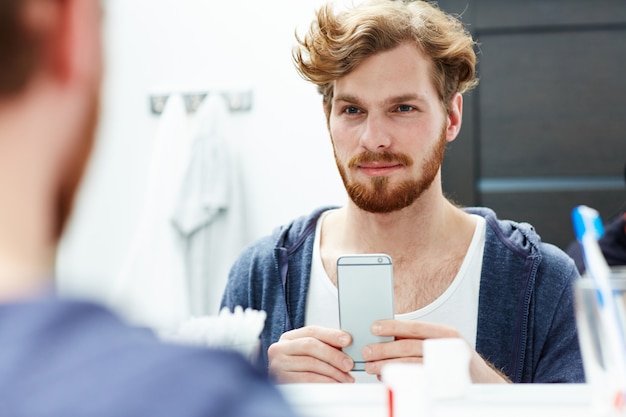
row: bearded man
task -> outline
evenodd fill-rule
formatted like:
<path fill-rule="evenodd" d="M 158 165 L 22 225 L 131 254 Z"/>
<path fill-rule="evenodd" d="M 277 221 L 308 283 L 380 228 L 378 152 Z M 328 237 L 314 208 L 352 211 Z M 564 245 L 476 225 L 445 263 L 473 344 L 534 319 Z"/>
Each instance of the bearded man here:
<path fill-rule="evenodd" d="M 350 382 L 380 378 L 382 367 L 391 362 L 422 362 L 424 341 L 433 338 L 463 338 L 472 352 L 469 369 L 472 382 L 496 383 L 517 382 L 582 382 L 584 377 L 574 317 L 572 282 L 579 276 L 572 260 L 557 247 L 542 242 L 531 225 L 498 219 L 490 208 L 459 208 L 443 196 L 440 168 L 446 144 L 456 139 L 462 123 L 463 94 L 476 85 L 474 42 L 457 18 L 445 14 L 430 2 L 373 0 L 337 13 L 329 4 L 320 8 L 306 35 L 298 40 L 293 56 L 299 74 L 318 87 L 323 103 L 337 166 L 350 200 L 342 207 L 323 207 L 284 226 L 246 248 L 232 267 L 222 306 L 241 305 L 267 311 L 268 317 L 262 336 L 262 350 L 259 364 L 279 382 Z M 351 335 L 339 329 L 337 261 L 344 254 L 386 253 L 393 261 L 395 319 L 372 322 L 372 334 L 394 338 L 391 342 L 369 344 L 362 349 L 366 370 L 352 372 L 354 361 L 341 350 L 352 342 Z"/>

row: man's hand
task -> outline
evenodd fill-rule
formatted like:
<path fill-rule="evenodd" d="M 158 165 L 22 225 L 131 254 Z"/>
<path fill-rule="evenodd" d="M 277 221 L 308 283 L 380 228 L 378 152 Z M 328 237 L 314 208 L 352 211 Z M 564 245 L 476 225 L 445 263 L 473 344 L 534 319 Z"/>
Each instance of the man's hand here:
<path fill-rule="evenodd" d="M 268 350 L 269 371 L 275 378 L 278 383 L 311 382 L 354 382 L 354 378 L 349 373 L 353 366 L 353 360 L 340 349 L 352 343 L 350 335 L 340 330 L 314 326 L 308 326 L 284 333 L 278 341 L 270 346 Z"/>
<path fill-rule="evenodd" d="M 432 338 L 462 338 L 456 329 L 444 325 L 408 320 L 383 320 L 374 323 L 372 327 L 372 333 L 379 336 L 393 336 L 395 341 L 368 345 L 363 348 L 362 355 L 367 362 L 365 368 L 366 373 L 377 375 L 380 380 L 382 367 L 386 364 L 393 362 L 404 362 L 423 363 L 423 341 Z M 470 347 L 472 352 L 469 369 L 472 382 L 477 383 L 504 383 L 509 382 L 508 378 L 498 371 L 481 357 L 474 349 Z"/>

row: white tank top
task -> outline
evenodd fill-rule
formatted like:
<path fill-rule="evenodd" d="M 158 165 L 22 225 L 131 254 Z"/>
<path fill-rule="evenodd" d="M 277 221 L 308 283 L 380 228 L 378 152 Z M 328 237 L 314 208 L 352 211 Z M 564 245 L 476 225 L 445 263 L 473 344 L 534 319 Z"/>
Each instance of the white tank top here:
<path fill-rule="evenodd" d="M 473 237 L 463 262 L 454 280 L 443 294 L 427 306 L 412 312 L 396 315 L 396 319 L 409 320 L 417 320 L 434 323 L 439 323 L 456 328 L 461 334 L 475 348 L 478 311 L 479 292 L 486 224 L 484 218 L 473 214 L 477 221 Z M 307 298 L 305 317 L 305 325 L 317 325 L 332 328 L 339 328 L 338 296 L 337 289 L 325 272 L 320 255 L 320 229 L 327 211 L 318 220 L 312 258 L 311 276 Z"/>

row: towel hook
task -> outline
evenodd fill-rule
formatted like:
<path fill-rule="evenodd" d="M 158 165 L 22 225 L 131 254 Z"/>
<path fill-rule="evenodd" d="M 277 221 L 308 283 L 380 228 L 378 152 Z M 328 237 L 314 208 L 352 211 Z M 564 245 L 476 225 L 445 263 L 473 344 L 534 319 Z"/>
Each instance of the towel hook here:
<path fill-rule="evenodd" d="M 245 112 L 251 110 L 253 98 L 252 90 L 227 90 L 223 91 L 218 91 L 188 92 L 182 94 L 187 113 L 191 114 L 198 110 L 203 101 L 209 94 L 216 93 L 220 94 L 227 104 L 228 108 L 231 112 Z M 150 96 L 150 107 L 152 114 L 160 115 L 163 111 L 170 94 L 154 94 Z"/>

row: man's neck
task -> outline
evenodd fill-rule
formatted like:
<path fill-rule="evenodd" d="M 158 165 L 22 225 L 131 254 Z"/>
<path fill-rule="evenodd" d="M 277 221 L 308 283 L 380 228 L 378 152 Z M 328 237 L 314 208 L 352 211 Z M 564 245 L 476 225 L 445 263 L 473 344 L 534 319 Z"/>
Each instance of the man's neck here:
<path fill-rule="evenodd" d="M 51 233 L 46 233 L 49 229 L 49 217 L 46 212 L 46 202 L 25 191 L 9 193 L 10 187 L 6 186 L 0 188 L 8 194 L 12 204 L 0 205 L 0 302 L 9 301 L 30 297 L 32 293 L 39 292 L 41 288 L 49 285 L 54 268 L 55 251 L 56 247 Z M 29 181 L 15 181 L 25 187 L 29 187 Z"/>
<path fill-rule="evenodd" d="M 429 256 L 440 251 L 449 249 L 453 244 L 452 240 L 462 231 L 472 230 L 475 224 L 467 214 L 442 197 L 428 202 L 418 201 L 411 206 L 395 212 L 382 214 L 368 213 L 355 206 L 352 202 L 328 216 L 324 224 L 322 246 L 338 252 L 351 253 L 384 252 L 399 260 L 406 256 L 416 257 L 420 255 Z"/>
<path fill-rule="evenodd" d="M 5 250 L 0 256 L 0 303 L 18 301 L 32 298 L 48 288 L 52 284 L 51 279 L 53 272 L 53 267 L 51 262 L 46 262 L 43 260 L 35 260 L 29 261 L 16 258 L 15 254 Z"/>
<path fill-rule="evenodd" d="M 0 148 L 0 188 L 3 204 L 0 204 L 0 302 L 24 298 L 51 284 L 49 280 L 54 268 L 54 259 L 56 243 L 52 228 L 54 192 L 53 186 L 55 178 L 46 159 L 50 150 L 39 145 L 40 152 L 35 148 L 42 139 L 54 133 L 45 127 L 51 125 L 40 102 L 29 106 L 28 96 L 21 96 L 13 101 L 1 103 L 0 120 Z"/>
<path fill-rule="evenodd" d="M 44 286 L 50 285 L 49 280 L 53 272 L 56 247 L 52 234 L 48 232 L 49 228 L 49 219 L 44 208 L 46 204 L 40 199 L 29 196 L 27 192 L 9 194 L 9 187 L 0 187 L 7 192 L 7 199 L 12 203 L 0 206 L 0 301 L 13 300 L 26 296 Z"/>

